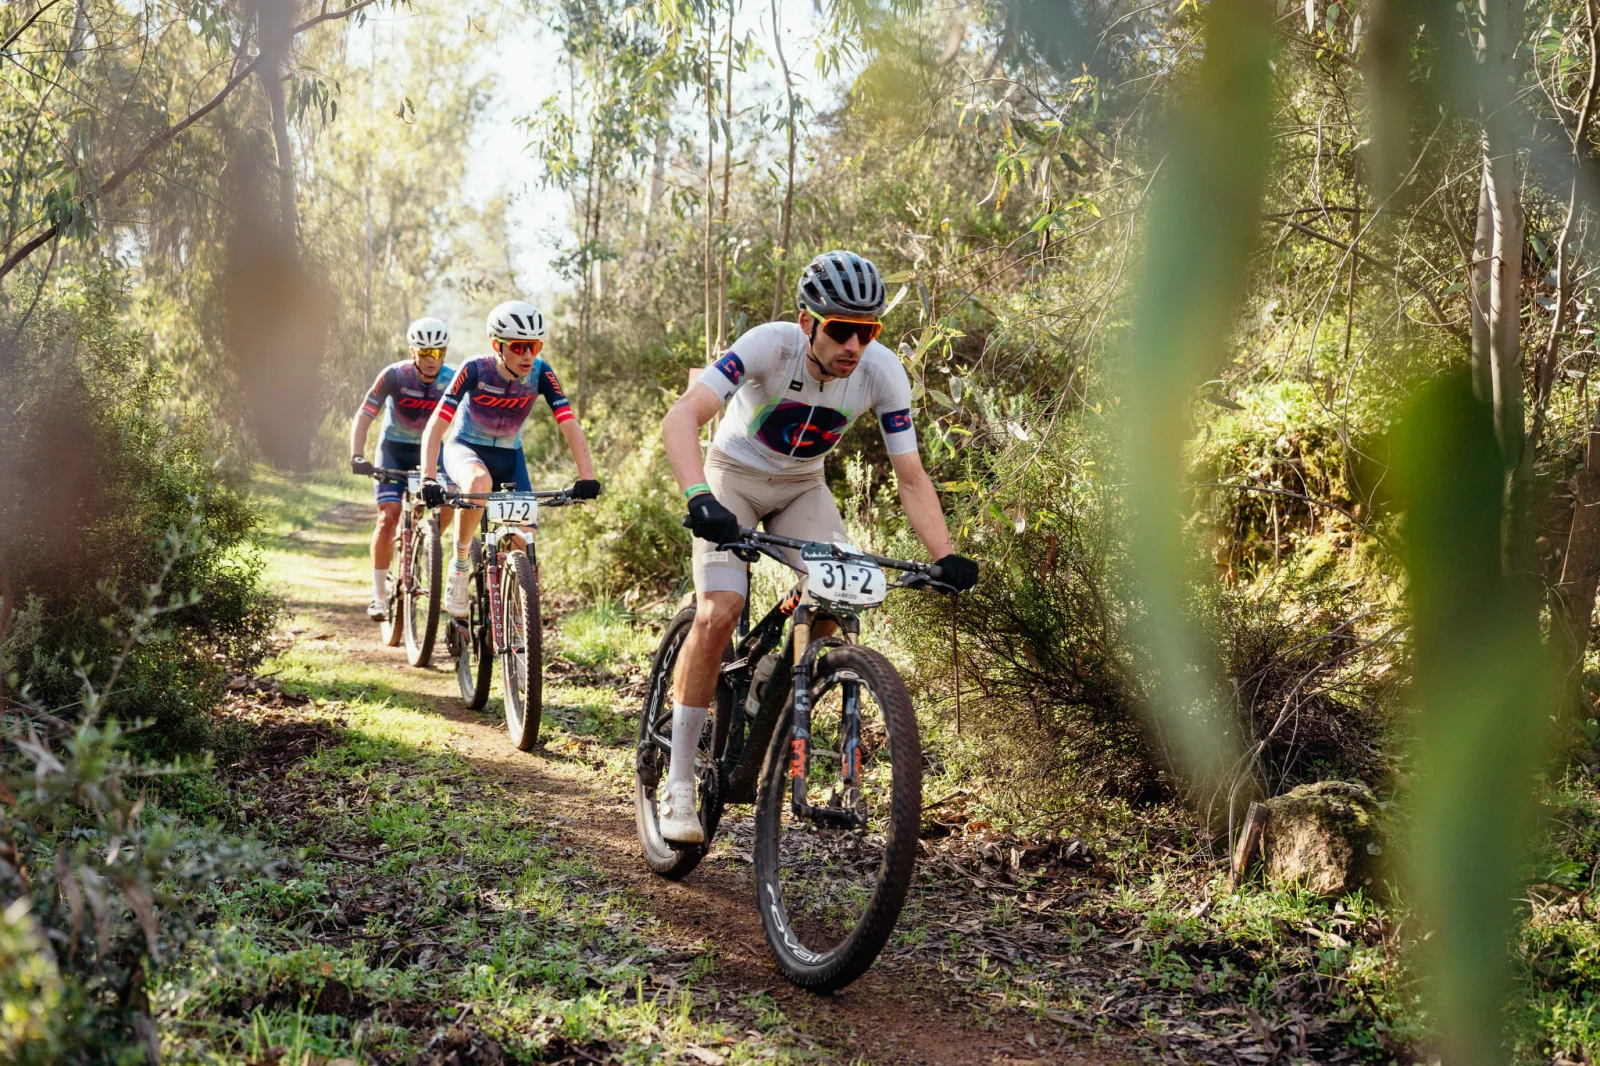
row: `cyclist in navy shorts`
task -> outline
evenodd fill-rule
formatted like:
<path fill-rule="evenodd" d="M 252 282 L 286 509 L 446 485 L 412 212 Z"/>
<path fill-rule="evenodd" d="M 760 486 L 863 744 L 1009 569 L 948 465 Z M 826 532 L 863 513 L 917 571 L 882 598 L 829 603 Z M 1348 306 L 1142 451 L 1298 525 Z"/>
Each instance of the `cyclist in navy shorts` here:
<path fill-rule="evenodd" d="M 411 358 L 390 364 L 381 371 L 351 423 L 351 472 L 368 476 L 375 466 L 364 457 L 369 427 L 383 410 L 376 467 L 411 471 L 423 466 L 420 460 L 422 433 L 450 382 L 454 371 L 443 363 L 450 337 L 449 327 L 439 319 L 425 316 L 413 322 L 407 332 Z M 376 481 L 375 494 L 378 513 L 370 547 L 374 595 L 368 609 L 370 619 L 385 621 L 388 598 L 386 584 L 402 505 L 403 485 L 390 481 Z"/>
<path fill-rule="evenodd" d="M 573 498 L 592 499 L 600 495 L 586 438 L 550 364 L 541 357 L 546 329 L 542 313 L 530 303 L 518 300 L 500 304 L 488 315 L 487 326 L 492 352 L 461 364 L 423 435 L 423 493 L 425 501 L 435 505 L 443 499 L 443 487 L 436 481 L 440 444 L 445 475 L 465 492 L 484 493 L 511 482 L 520 491 L 532 490 L 519 435 L 537 397 L 544 396 L 572 455 L 580 477 L 570 491 Z M 456 512 L 455 554 L 445 592 L 445 607 L 453 617 L 465 617 L 469 610 L 468 570 L 470 545 L 479 521 L 479 509 L 461 509 Z"/>

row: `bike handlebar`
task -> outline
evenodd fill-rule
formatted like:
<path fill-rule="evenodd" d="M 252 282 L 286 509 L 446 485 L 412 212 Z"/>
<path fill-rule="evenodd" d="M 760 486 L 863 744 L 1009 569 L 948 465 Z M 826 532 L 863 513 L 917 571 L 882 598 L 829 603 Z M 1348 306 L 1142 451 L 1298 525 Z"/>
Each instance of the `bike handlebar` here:
<path fill-rule="evenodd" d="M 376 481 L 396 482 L 403 484 L 408 482 L 411 471 L 399 470 L 378 467 L 374 467 L 367 475 Z"/>
<path fill-rule="evenodd" d="M 587 502 L 571 496 L 569 490 L 536 490 L 527 492 L 504 491 L 483 493 L 455 492 L 446 492 L 444 498 L 446 505 L 468 509 L 476 509 L 475 501 L 479 502 L 494 499 L 519 498 L 533 498 L 539 500 L 544 507 L 558 507 Z"/>
<path fill-rule="evenodd" d="M 719 545 L 719 549 L 743 549 L 760 551 L 788 565 L 787 561 L 780 558 L 772 549 L 785 548 L 793 550 L 826 549 L 830 557 L 837 560 L 869 562 L 879 567 L 909 574 L 910 578 L 900 582 L 899 587 L 911 588 L 931 585 L 950 592 L 956 591 L 942 582 L 943 571 L 935 564 L 896 559 L 864 552 L 843 550 L 836 544 L 821 542 L 811 542 L 741 527 L 739 539 Z"/>

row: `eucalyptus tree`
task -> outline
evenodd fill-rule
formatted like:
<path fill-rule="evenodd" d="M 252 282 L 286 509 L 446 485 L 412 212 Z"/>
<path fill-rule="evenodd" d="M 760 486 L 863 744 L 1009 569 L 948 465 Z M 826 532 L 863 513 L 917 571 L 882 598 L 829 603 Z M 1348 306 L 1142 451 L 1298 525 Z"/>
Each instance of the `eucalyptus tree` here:
<path fill-rule="evenodd" d="M 575 401 L 581 411 L 587 400 L 595 304 L 602 286 L 604 264 L 616 260 L 615 240 L 618 221 L 611 217 L 614 210 L 625 214 L 655 157 L 652 148 L 669 130 L 671 100 L 689 76 L 680 34 L 620 0 L 566 0 L 553 10 L 551 28 L 560 38 L 567 85 L 542 102 L 538 111 L 522 120 L 531 135 L 529 147 L 543 162 L 541 180 L 569 195 L 575 244 L 558 262 L 564 273 L 578 283 L 577 355 Z"/>

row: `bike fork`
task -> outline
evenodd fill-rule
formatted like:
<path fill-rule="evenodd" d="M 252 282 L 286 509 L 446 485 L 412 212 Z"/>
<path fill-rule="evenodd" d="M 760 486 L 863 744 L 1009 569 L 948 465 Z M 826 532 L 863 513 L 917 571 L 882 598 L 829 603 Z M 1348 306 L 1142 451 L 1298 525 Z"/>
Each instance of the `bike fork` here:
<path fill-rule="evenodd" d="M 795 660 L 793 670 L 793 730 L 790 755 L 791 809 L 795 816 L 837 828 L 856 829 L 864 824 L 862 816 L 852 808 L 813 807 L 807 800 L 810 736 L 810 682 L 812 663 L 805 653 L 810 641 L 812 610 L 807 604 L 796 608 L 794 632 Z M 859 685 L 855 682 L 846 682 L 844 687 L 843 730 L 847 797 L 853 800 L 859 784 Z"/>
<path fill-rule="evenodd" d="M 488 595 L 489 599 L 488 612 L 491 622 L 493 645 L 493 651 L 496 655 L 505 647 L 504 630 L 504 620 L 502 616 L 500 593 L 501 570 L 498 560 L 498 545 L 491 545 L 487 553 L 489 557 L 486 562 Z"/>

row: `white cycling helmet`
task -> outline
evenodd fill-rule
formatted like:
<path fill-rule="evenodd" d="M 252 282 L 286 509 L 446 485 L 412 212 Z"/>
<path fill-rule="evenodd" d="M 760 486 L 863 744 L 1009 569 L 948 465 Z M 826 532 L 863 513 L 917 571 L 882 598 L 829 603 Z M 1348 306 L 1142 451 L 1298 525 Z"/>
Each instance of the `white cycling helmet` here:
<path fill-rule="evenodd" d="M 487 332 L 490 337 L 511 340 L 543 340 L 546 332 L 545 320 L 541 312 L 530 303 L 520 300 L 511 300 L 496 306 L 487 316 Z"/>
<path fill-rule="evenodd" d="M 446 322 L 434 317 L 422 317 L 412 322 L 407 331 L 407 339 L 410 346 L 417 348 L 434 348 L 447 346 L 450 339 L 450 331 Z"/>

